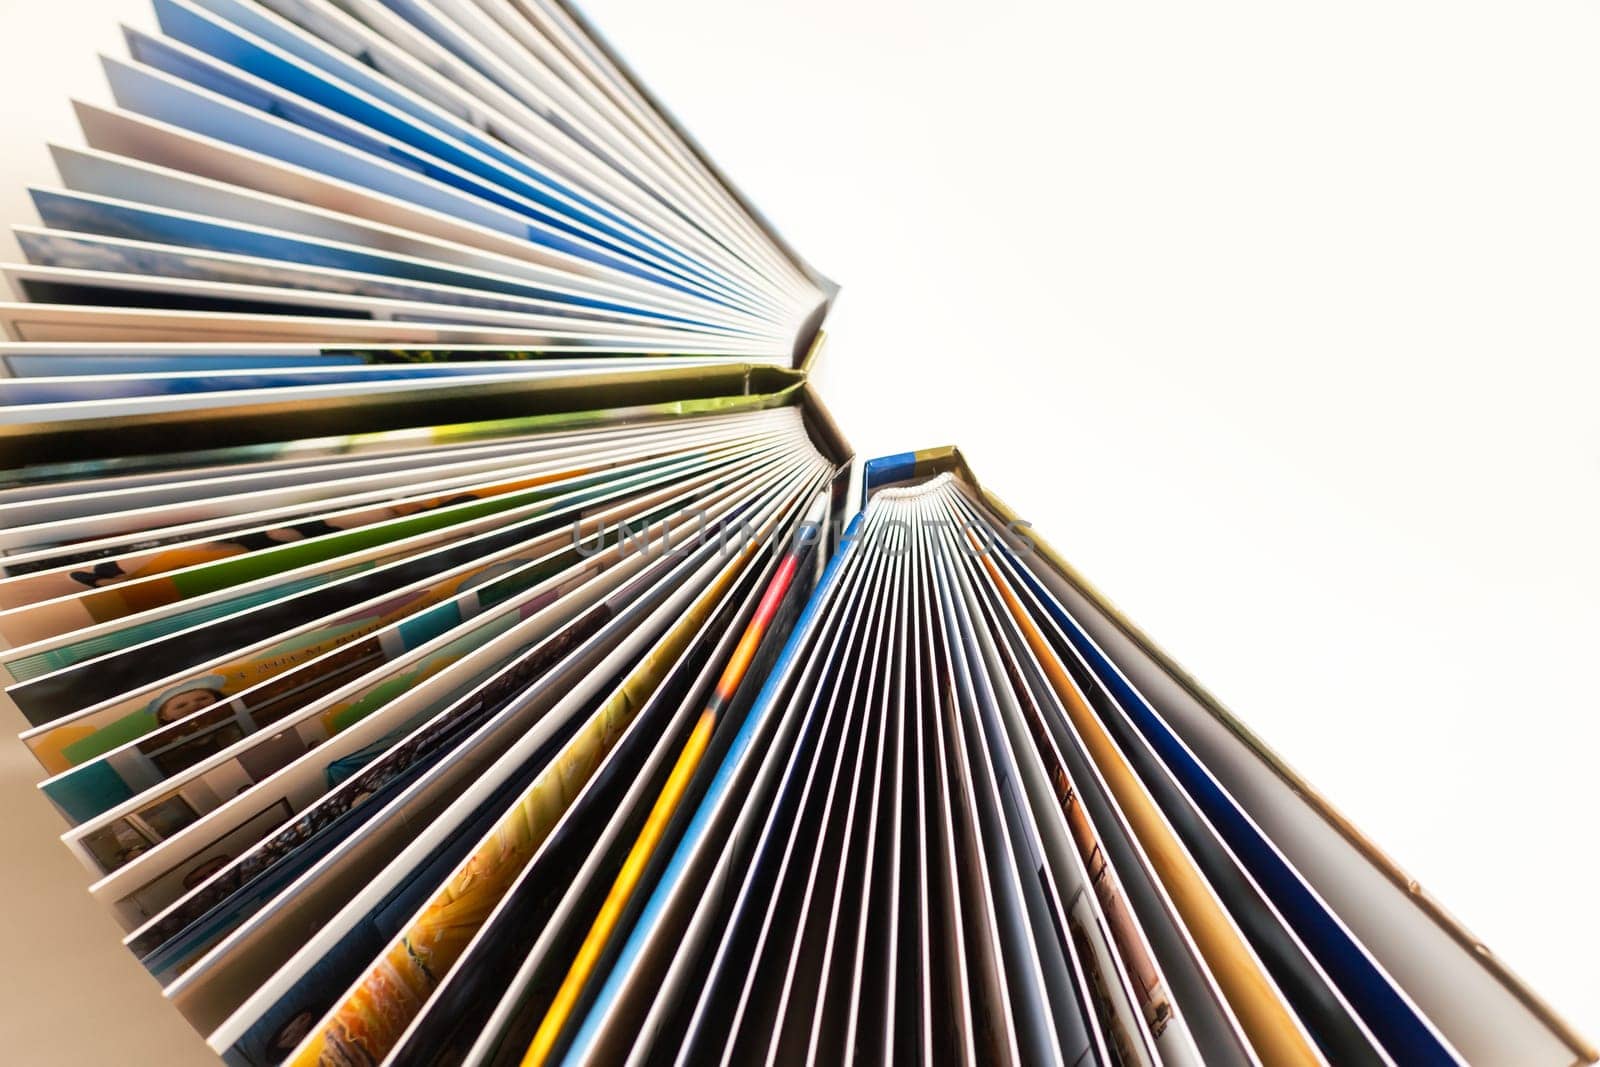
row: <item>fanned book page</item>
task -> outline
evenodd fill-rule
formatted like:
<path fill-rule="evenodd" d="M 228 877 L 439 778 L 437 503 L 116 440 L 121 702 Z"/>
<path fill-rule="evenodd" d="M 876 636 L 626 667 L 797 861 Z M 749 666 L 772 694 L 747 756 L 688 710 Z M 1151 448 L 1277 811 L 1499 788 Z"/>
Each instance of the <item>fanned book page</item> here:
<path fill-rule="evenodd" d="M 84 144 L 50 146 L 60 181 L 30 190 L 38 218 L 14 229 L 25 262 L 0 266 L 18 300 L 0 309 L 0 682 L 69 851 L 160 994 L 233 1066 L 861 1062 L 1101 1065 L 1480 1064 L 1559 1067 L 1596 1058 L 1589 1046 L 988 491 L 953 448 L 866 463 L 860 514 L 847 518 L 853 456 L 807 379 L 835 288 L 794 254 L 575 12 L 557 0 L 154 0 L 156 31 L 125 29 L 125 51 L 103 58 L 112 104 L 76 103 Z"/>
<path fill-rule="evenodd" d="M 27 301 L 0 305 L 8 377 L 0 386 L 9 426 L 47 426 L 80 419 L 234 414 L 250 405 L 404 394 L 477 385 L 530 386 L 557 377 L 687 367 L 795 364 L 809 345 L 833 287 L 792 257 L 564 8 L 540 3 L 304 3 L 297 0 L 156 0 L 157 35 L 125 28 L 127 55 L 102 57 L 113 106 L 75 102 L 85 147 L 52 146 L 60 184 L 29 190 L 40 221 L 15 230 L 26 262 L 3 266 L 10 287 Z"/>

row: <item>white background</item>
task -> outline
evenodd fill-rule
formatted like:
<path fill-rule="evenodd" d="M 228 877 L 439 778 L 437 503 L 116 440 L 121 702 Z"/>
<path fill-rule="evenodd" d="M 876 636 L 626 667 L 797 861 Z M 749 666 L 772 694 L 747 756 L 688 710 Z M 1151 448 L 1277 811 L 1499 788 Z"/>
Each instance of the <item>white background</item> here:
<path fill-rule="evenodd" d="M 862 457 L 956 442 L 979 475 L 1584 1032 L 1600 1038 L 1600 931 L 1594 915 L 1600 510 L 1600 14 L 1591 4 L 1438 2 L 976 3 L 797 0 L 590 0 L 585 9 L 726 170 L 814 265 L 844 285 L 819 384 Z M 112 925 L 75 896 L 83 872 L 54 845 L 49 813 L 7 745 L 1 827 L 15 859 L 1 886 L 8 977 L 33 995 L 0 1007 L 1 1026 L 71 1062 L 113 1045 L 204 1059 L 115 943 Z M 115 19 L 148 20 L 141 0 L 0 0 L 0 219 L 33 219 L 19 185 L 51 178 L 43 138 L 75 139 L 66 94 L 104 98 L 91 52 L 117 46 Z"/>

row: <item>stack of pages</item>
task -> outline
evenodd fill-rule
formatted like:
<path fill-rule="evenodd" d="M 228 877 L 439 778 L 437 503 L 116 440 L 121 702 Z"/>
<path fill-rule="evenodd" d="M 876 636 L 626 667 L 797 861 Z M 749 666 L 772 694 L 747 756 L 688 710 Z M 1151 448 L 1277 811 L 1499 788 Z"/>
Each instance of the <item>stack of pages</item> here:
<path fill-rule="evenodd" d="M 895 1062 L 1065 1064 L 1574 1064 L 1596 1053 L 989 492 L 953 448 L 891 456 L 864 465 L 861 513 L 848 517 L 852 453 L 807 382 L 834 287 L 795 256 L 576 13 L 557 0 L 154 0 L 158 33 L 126 30 L 127 56 L 104 59 L 114 105 L 76 104 L 86 146 L 51 146 L 61 184 L 30 190 L 40 221 L 14 230 L 26 262 L 1 267 L 20 300 L 0 307 L 0 674 L 72 851 L 162 993 L 231 1065 Z"/>

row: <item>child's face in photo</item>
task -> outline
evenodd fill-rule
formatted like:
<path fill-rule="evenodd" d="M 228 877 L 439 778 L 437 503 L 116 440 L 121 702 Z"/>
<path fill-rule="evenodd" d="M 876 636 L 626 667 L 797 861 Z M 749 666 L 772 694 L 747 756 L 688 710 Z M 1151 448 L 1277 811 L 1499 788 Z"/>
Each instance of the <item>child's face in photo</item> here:
<path fill-rule="evenodd" d="M 157 720 L 163 724 L 171 723 L 201 709 L 217 702 L 219 694 L 211 689 L 194 689 L 175 695 L 162 704 L 157 713 Z"/>

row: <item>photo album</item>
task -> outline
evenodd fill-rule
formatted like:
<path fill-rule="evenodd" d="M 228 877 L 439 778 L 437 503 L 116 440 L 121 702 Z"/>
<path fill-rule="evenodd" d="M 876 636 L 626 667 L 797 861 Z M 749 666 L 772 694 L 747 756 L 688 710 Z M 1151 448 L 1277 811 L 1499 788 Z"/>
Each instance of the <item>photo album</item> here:
<path fill-rule="evenodd" d="M 154 21 L 102 60 L 110 104 L 73 103 L 83 143 L 48 147 L 59 180 L 32 189 L 0 322 L 0 682 L 87 885 L 165 998 L 229 1065 L 914 1063 L 1102 1065 L 1472 1064 L 1559 1067 L 1595 1060 L 1597 1052 L 1300 777 L 1119 612 L 948 446 L 856 462 L 811 380 L 835 286 L 801 260 L 576 10 L 561 0 L 153 0 Z"/>

